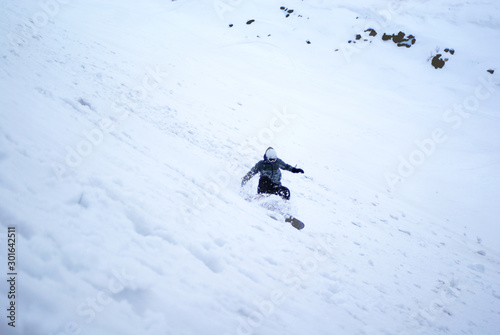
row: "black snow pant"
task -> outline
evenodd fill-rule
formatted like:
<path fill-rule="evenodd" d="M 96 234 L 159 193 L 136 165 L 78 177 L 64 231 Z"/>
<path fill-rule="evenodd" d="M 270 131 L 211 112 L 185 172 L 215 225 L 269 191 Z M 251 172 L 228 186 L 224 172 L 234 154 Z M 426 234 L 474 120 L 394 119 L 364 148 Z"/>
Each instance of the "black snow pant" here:
<path fill-rule="evenodd" d="M 281 196 L 283 199 L 288 200 L 290 199 L 290 190 L 287 188 L 279 184 L 274 183 L 270 178 L 266 177 L 261 177 L 259 181 L 258 189 L 258 193 L 261 194 L 275 194 Z"/>

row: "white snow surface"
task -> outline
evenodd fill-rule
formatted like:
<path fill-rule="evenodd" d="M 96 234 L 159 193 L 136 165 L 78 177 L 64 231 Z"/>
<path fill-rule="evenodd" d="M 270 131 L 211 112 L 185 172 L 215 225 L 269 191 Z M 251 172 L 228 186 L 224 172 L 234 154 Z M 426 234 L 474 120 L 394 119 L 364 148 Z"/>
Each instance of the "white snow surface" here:
<path fill-rule="evenodd" d="M 3 0 L 0 11 L 0 286 L 0 334 L 367 334 L 498 334 L 500 323 L 500 93 L 498 74 L 500 47 L 500 2 L 491 0 L 441 1 L 212 0 L 208 1 L 55 0 L 31 1 Z M 270 145 L 285 162 L 304 169 L 305 175 L 283 172 L 283 184 L 291 189 L 292 198 L 285 208 L 307 224 L 300 232 L 281 220 L 279 215 L 248 199 L 256 192 L 257 176 L 242 189 L 241 178 L 261 157 Z M 16 227 L 16 298 L 9 298 L 7 227 Z M 408 49 L 380 37 L 401 31 L 415 36 L 417 42 Z M 440 70 L 431 66 L 431 58 L 440 52 L 448 60 Z M 7 307 L 14 300 L 16 307 L 15 327 L 9 324 Z M 368 36 L 367 28 L 376 29 L 377 36 Z M 294 10 L 288 17 L 281 6 Z"/>

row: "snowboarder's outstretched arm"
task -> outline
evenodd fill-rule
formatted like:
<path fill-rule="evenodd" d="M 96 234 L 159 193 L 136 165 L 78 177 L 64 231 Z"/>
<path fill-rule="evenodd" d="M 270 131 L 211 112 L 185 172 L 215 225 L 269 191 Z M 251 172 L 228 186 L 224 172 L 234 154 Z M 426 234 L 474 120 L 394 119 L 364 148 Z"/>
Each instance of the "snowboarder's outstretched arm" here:
<path fill-rule="evenodd" d="M 242 179 L 241 186 L 243 186 L 255 175 L 250 172 L 248 172 Z"/>
<path fill-rule="evenodd" d="M 242 178 L 241 186 L 243 186 L 254 176 L 259 172 L 259 162 Z"/>
<path fill-rule="evenodd" d="M 304 173 L 304 170 L 299 168 L 292 167 L 292 166 L 279 159 L 278 158 L 278 163 L 280 168 L 286 170 L 287 170 L 293 173 Z"/>

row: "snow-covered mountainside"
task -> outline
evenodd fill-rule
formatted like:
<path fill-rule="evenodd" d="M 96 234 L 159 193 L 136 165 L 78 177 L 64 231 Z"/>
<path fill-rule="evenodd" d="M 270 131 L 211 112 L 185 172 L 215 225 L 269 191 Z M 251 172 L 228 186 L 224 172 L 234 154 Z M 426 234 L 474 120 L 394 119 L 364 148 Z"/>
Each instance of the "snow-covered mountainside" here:
<path fill-rule="evenodd" d="M 0 9 L 0 278 L 0 334 L 263 334 L 407 334 L 497 334 L 500 324 L 500 92 L 498 74 L 500 47 L 500 3 L 496 1 L 441 1 L 211 0 L 207 1 L 57 0 L 27 1 L 4 0 Z M 307 224 L 299 232 L 259 201 L 249 201 L 256 192 L 258 176 L 241 188 L 241 179 L 270 145 L 282 160 L 305 171 L 304 175 L 283 171 L 283 184 L 291 190 L 291 201 L 280 206 Z"/>

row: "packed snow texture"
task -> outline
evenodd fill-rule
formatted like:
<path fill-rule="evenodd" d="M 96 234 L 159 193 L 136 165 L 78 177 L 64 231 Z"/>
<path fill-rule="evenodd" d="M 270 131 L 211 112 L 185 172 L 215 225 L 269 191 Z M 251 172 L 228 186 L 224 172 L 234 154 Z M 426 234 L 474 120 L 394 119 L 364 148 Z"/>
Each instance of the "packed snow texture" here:
<path fill-rule="evenodd" d="M 64 0 L 25 1 L 4 0 L 0 10 L 0 264 L 0 334 L 316 334 L 497 334 L 500 327 L 500 98 L 498 72 L 500 48 L 500 3 L 496 1 L 427 1 L 221 0 L 199 1 Z M 261 158 L 267 146 L 273 146 L 282 160 L 305 171 L 304 175 L 283 171 L 283 184 L 291 189 L 291 201 L 274 211 L 254 200 L 258 176 L 241 188 L 241 178 Z M 7 227 L 16 227 L 16 298 L 8 298 Z M 285 209 L 307 224 L 303 231 L 296 230 L 279 217 Z M 402 47 L 381 36 L 413 35 Z M 16 301 L 15 328 L 8 324 L 8 305 Z M 431 62 L 439 53 L 444 66 L 436 69 Z"/>

